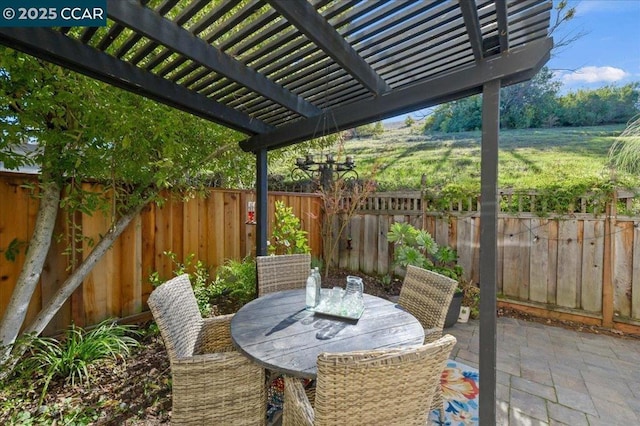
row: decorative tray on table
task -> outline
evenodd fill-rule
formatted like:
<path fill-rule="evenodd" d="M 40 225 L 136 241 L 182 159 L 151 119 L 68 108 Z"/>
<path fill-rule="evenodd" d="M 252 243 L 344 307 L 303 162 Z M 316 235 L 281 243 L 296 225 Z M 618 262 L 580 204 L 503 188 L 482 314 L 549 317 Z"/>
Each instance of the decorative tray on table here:
<path fill-rule="evenodd" d="M 321 305 L 319 305 L 313 308 L 307 308 L 311 311 L 320 314 L 340 318 L 349 319 L 353 319 L 357 320 L 361 317 L 364 311 L 364 305 L 359 311 L 353 312 L 338 312 L 331 310 L 327 309 L 323 309 Z"/>
<path fill-rule="evenodd" d="M 317 306 L 307 309 L 313 312 L 324 315 L 340 318 L 357 320 L 361 317 L 365 309 L 364 304 L 361 303 L 357 305 L 353 304 L 345 303 L 343 299 L 339 304 L 330 304 L 331 298 L 324 292 L 321 297 L 320 302 Z"/>

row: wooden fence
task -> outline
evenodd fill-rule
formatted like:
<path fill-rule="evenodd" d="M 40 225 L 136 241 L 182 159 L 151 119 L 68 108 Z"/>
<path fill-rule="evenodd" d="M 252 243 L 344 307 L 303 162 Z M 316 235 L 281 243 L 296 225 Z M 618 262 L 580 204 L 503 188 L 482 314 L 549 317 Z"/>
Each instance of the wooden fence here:
<path fill-rule="evenodd" d="M 170 277 L 174 266 L 164 252 L 175 252 L 180 260 L 192 252 L 206 264 L 215 268 L 228 259 L 241 259 L 255 252 L 255 225 L 247 224 L 247 202 L 253 199 L 253 194 L 246 191 L 212 189 L 206 198 L 197 198 L 184 202 L 177 198 L 170 198 L 161 206 L 153 204 L 146 207 L 134 220 L 72 296 L 45 331 L 48 334 L 63 329 L 72 322 L 81 325 L 94 324 L 107 317 L 128 317 L 141 312 L 152 289 L 147 277 L 156 270 L 163 277 Z M 0 316 L 4 313 L 24 260 L 24 245 L 32 234 L 39 202 L 24 185 L 35 183 L 34 176 L 0 173 L 0 249 L 6 250 L 12 241 L 19 242 L 22 247 L 15 261 L 6 260 L 4 252 L 0 254 Z M 61 209 L 55 231 L 56 237 L 49 252 L 41 279 L 27 314 L 27 324 L 64 281 L 69 274 L 70 259 L 64 252 L 72 232 L 82 234 L 84 242 L 78 246 L 80 256 L 90 252 L 90 239 L 95 240 L 109 228 L 109 218 L 99 212 L 91 216 L 82 214 L 75 217 L 75 228 L 70 225 Z M 273 217 L 275 201 L 283 201 L 301 221 L 303 229 L 308 232 L 309 244 L 315 256 L 321 256 L 322 246 L 318 217 L 321 213 L 318 197 L 310 194 L 269 193 L 269 223 Z"/>
<path fill-rule="evenodd" d="M 605 207 L 595 213 L 587 213 L 596 202 L 579 200 L 575 206 L 576 211 L 566 215 L 551 214 L 542 218 L 525 211 L 537 195 L 534 193 L 525 196 L 505 192 L 500 194 L 501 205 L 516 206 L 515 213 L 500 213 L 498 220 L 498 290 L 501 302 L 532 313 L 579 321 L 589 324 L 625 329 L 625 325 L 640 326 L 640 216 L 617 216 L 616 205 L 626 206 L 628 211 L 633 203 L 633 194 L 619 193 L 617 203 L 609 204 L 608 214 L 603 214 Z M 377 194 L 362 204 L 359 214 L 353 217 L 347 226 L 340 248 L 333 261 L 341 267 L 370 274 L 388 275 L 392 263 L 393 247 L 385 238 L 392 222 L 408 222 L 431 233 L 438 244 L 447 245 L 457 250 L 466 279 L 479 283 L 479 252 L 480 218 L 477 200 L 467 200 L 451 203 L 448 213 L 430 211 L 420 192 Z"/>

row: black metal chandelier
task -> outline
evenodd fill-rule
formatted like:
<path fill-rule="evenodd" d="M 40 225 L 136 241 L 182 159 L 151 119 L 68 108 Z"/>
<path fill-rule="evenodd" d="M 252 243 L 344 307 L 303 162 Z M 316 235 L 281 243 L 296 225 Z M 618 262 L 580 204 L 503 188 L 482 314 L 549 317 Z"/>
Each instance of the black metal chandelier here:
<path fill-rule="evenodd" d="M 325 188 L 329 188 L 336 179 L 357 179 L 358 175 L 355 169 L 355 164 L 353 156 L 346 156 L 345 161 L 341 162 L 336 161 L 333 154 L 326 154 L 324 162 L 315 160 L 313 155 L 309 154 L 304 157 L 298 157 L 296 160 L 295 168 L 292 172 L 292 180 L 297 181 L 304 179 L 308 179 L 320 185 Z"/>

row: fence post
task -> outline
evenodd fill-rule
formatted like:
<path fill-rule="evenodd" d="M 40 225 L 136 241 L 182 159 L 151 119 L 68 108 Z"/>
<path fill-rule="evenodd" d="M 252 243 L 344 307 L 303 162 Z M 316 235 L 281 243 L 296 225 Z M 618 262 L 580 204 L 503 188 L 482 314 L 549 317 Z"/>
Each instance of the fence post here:
<path fill-rule="evenodd" d="M 613 270 L 615 251 L 614 239 L 612 234 L 615 227 L 616 213 L 617 192 L 614 192 L 613 199 L 608 202 L 605 208 L 604 237 L 604 241 L 602 293 L 602 326 L 608 328 L 613 328 L 613 323 L 614 307 Z"/>

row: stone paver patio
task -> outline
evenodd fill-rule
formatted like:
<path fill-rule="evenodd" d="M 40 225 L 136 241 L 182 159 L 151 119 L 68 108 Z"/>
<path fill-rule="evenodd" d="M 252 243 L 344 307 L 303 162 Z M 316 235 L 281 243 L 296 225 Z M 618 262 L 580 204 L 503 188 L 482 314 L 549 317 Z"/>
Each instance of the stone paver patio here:
<path fill-rule="evenodd" d="M 497 425 L 562 425 L 579 426 L 583 425 L 622 426 L 640 424 L 640 340 L 619 338 L 606 335 L 587 333 L 510 318 L 500 317 L 498 321 L 497 352 Z M 450 357 L 471 366 L 478 367 L 479 340 L 479 321 L 473 319 L 466 324 L 457 324 L 444 331 L 455 336 L 459 340 Z"/>

